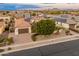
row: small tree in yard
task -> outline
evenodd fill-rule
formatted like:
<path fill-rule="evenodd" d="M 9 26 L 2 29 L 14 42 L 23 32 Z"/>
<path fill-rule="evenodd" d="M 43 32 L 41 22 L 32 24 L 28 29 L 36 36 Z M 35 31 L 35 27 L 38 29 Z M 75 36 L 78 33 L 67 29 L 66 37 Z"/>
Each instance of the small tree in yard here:
<path fill-rule="evenodd" d="M 55 29 L 55 21 L 53 20 L 48 19 L 46 20 L 42 20 L 38 22 L 35 23 L 35 21 L 32 25 L 32 29 L 33 33 L 36 33 L 32 36 L 34 42 L 36 39 L 33 38 L 36 36 L 35 34 L 42 35 L 49 35 L 53 33 Z"/>
<path fill-rule="evenodd" d="M 53 33 L 55 29 L 55 21 L 51 20 L 42 20 L 38 22 L 37 23 L 37 29 L 36 29 L 38 34 L 43 35 L 48 35 Z"/>
<path fill-rule="evenodd" d="M 35 24 L 33 24 L 37 26 L 34 27 L 35 34 L 36 33 L 40 35 L 48 35 L 53 33 L 55 29 L 55 21 L 53 20 L 48 20 L 50 19 L 46 20 L 42 20 L 38 22 Z"/>
<path fill-rule="evenodd" d="M 32 33 L 36 33 L 36 31 L 37 23 L 35 22 L 33 22 L 31 27 Z"/>

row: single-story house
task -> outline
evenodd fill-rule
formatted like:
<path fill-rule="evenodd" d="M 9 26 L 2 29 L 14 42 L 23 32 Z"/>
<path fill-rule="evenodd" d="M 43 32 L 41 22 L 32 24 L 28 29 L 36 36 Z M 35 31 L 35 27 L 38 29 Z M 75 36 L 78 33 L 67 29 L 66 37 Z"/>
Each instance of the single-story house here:
<path fill-rule="evenodd" d="M 41 20 L 45 20 L 47 18 L 40 16 L 35 16 L 31 18 L 31 23 L 40 21 Z"/>
<path fill-rule="evenodd" d="M 31 33 L 31 24 L 30 26 L 29 22 L 25 21 L 24 18 L 18 18 L 20 19 L 16 19 L 15 22 L 15 35 L 21 34 L 24 33 Z"/>
<path fill-rule="evenodd" d="M 5 26 L 4 22 L 0 22 L 0 34 L 2 34 L 3 33 L 5 29 Z"/>
<path fill-rule="evenodd" d="M 0 21 L 6 21 L 10 22 L 10 18 L 12 17 L 9 16 L 0 16 Z"/>
<path fill-rule="evenodd" d="M 71 18 L 72 19 L 67 20 L 67 24 L 69 24 L 69 28 L 74 29 L 76 29 L 78 27 L 79 29 L 79 17 L 75 16 Z"/>
<path fill-rule="evenodd" d="M 7 26 L 11 19 L 11 17 L 9 16 L 0 16 L 0 22 L 4 22 L 5 24 L 5 26 Z"/>
<path fill-rule="evenodd" d="M 67 20 L 67 24 L 69 24 L 69 28 L 73 28 L 71 29 L 75 28 L 76 22 L 74 20 L 70 19 L 71 20 Z"/>
<path fill-rule="evenodd" d="M 5 28 L 10 21 L 10 17 L 8 16 L 0 16 L 0 34 L 2 34 L 5 29 Z"/>

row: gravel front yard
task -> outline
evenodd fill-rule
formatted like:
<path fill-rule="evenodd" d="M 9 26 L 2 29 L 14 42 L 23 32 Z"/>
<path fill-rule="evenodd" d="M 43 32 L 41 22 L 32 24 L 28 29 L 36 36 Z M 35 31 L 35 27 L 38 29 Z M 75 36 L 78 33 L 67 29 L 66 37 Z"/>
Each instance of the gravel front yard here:
<path fill-rule="evenodd" d="M 37 41 L 50 39 L 53 39 L 63 37 L 68 36 L 70 36 L 65 34 L 65 33 L 66 32 L 62 30 L 59 34 L 52 34 L 48 36 L 40 35 L 39 35 L 35 38 L 37 38 Z M 69 32 L 73 35 L 78 34 L 75 32 L 71 31 Z"/>

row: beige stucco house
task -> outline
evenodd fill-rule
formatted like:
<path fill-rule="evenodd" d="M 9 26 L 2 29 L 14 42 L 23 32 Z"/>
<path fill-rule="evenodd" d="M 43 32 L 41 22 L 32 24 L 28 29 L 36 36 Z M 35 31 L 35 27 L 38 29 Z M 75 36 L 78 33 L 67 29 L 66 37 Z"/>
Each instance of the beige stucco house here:
<path fill-rule="evenodd" d="M 6 26 L 10 21 L 10 17 L 8 16 L 0 16 L 0 33 L 1 35 L 4 31 Z"/>
<path fill-rule="evenodd" d="M 3 33 L 5 29 L 5 26 L 4 22 L 0 22 L 0 34 L 2 34 Z"/>
<path fill-rule="evenodd" d="M 10 16 L 0 16 L 0 22 L 4 22 L 5 24 L 5 26 L 10 22 L 11 18 Z"/>
<path fill-rule="evenodd" d="M 41 16 L 35 16 L 31 18 L 31 23 L 41 21 L 39 20 L 43 20 L 47 19 Z"/>
<path fill-rule="evenodd" d="M 31 33 L 31 24 L 30 26 L 29 22 L 25 21 L 24 18 L 17 18 L 19 19 L 15 19 L 15 35 L 21 34 L 24 33 Z"/>
<path fill-rule="evenodd" d="M 79 17 L 75 16 L 73 17 L 70 18 L 72 19 L 67 20 L 67 24 L 69 24 L 69 28 L 74 29 L 78 29 L 79 27 Z"/>

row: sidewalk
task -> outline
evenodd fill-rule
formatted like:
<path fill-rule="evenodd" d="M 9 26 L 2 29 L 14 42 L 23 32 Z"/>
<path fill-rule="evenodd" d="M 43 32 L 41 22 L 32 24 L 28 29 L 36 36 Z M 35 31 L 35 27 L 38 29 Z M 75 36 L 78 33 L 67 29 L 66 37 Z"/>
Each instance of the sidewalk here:
<path fill-rule="evenodd" d="M 52 39 L 48 40 L 44 40 L 40 41 L 27 43 L 21 44 L 17 44 L 9 46 L 1 47 L 0 49 L 1 49 L 14 48 L 12 50 L 8 50 L 4 52 L 0 53 L 0 54 L 4 54 L 14 52 L 23 50 L 28 49 L 29 49 L 33 48 L 47 45 L 60 43 L 74 40 L 78 40 L 79 39 L 79 35 L 73 35 L 71 36 L 64 37 L 53 39 L 55 40 Z"/>

